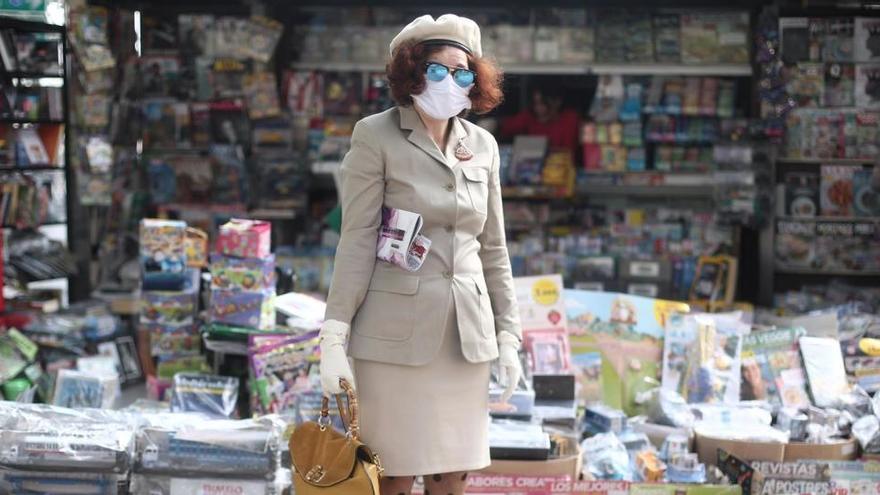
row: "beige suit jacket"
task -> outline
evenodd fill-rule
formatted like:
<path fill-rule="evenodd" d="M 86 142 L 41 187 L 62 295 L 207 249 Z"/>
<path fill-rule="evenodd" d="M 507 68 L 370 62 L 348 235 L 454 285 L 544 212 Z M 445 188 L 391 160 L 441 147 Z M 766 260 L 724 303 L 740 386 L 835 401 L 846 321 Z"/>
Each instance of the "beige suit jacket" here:
<path fill-rule="evenodd" d="M 351 325 L 349 352 L 353 358 L 402 365 L 424 365 L 432 360 L 440 347 L 447 319 L 456 316 L 464 358 L 473 363 L 497 359 L 496 332 L 507 331 L 521 339 L 521 329 L 505 235 L 499 175 L 499 151 L 492 134 L 464 120 L 454 117 L 445 154 L 432 140 L 417 113 L 410 107 L 397 107 L 358 121 L 353 131 L 351 147 L 341 166 L 342 227 L 325 317 Z M 423 218 L 422 233 L 433 242 L 420 270 L 412 273 L 375 258 L 382 205 L 420 213 Z M 473 152 L 473 159 L 459 161 L 453 152 L 460 143 Z"/>

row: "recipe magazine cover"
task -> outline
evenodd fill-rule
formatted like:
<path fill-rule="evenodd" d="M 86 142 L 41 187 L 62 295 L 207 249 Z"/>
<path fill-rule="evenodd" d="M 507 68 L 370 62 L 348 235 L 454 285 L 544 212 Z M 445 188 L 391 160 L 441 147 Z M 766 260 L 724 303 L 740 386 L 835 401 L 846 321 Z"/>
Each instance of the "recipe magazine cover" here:
<path fill-rule="evenodd" d="M 690 312 L 688 304 L 625 294 L 566 289 L 564 295 L 570 344 L 574 356 L 589 353 L 599 353 L 601 357 L 602 400 L 611 407 L 622 409 L 630 416 L 636 413 L 635 395 L 651 387 L 646 378 L 657 380 L 662 366 L 663 342 L 666 325 L 673 312 Z"/>
<path fill-rule="evenodd" d="M 766 400 L 775 406 L 804 408 L 810 405 L 809 397 L 807 393 L 805 374 L 798 349 L 798 339 L 807 334 L 804 328 L 782 328 L 755 332 L 746 336 L 743 344 L 742 375 L 743 386 L 741 396 L 743 400 Z"/>

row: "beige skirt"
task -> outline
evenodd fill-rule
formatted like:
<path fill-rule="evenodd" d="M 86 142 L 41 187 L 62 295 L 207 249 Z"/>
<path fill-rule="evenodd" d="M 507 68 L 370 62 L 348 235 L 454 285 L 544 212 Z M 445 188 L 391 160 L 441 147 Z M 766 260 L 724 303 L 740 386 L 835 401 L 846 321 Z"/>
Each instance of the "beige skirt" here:
<path fill-rule="evenodd" d="M 488 388 L 490 373 L 490 363 L 471 363 L 465 360 L 462 354 L 459 334 L 454 311 L 450 310 L 442 346 L 433 361 L 423 366 L 404 366 L 354 359 L 354 372 L 360 408 L 361 437 L 365 444 L 380 455 L 386 476 L 416 476 L 482 469 L 490 464 L 488 437 Z"/>

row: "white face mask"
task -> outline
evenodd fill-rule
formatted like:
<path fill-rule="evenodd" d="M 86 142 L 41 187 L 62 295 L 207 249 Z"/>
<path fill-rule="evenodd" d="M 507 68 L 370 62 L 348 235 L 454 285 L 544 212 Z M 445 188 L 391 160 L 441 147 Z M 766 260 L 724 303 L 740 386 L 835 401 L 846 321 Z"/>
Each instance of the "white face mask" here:
<path fill-rule="evenodd" d="M 411 95 L 418 107 L 432 118 L 440 120 L 450 118 L 459 114 L 464 110 L 471 108 L 472 104 L 468 95 L 473 85 L 463 88 L 454 82 L 452 75 L 448 74 L 442 81 L 436 82 L 428 80 L 424 91 L 417 95 Z"/>

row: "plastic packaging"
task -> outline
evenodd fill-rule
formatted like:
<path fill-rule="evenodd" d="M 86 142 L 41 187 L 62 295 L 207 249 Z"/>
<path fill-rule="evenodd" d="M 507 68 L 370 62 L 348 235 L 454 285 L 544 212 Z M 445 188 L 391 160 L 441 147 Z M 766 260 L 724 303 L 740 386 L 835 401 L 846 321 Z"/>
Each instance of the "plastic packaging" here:
<path fill-rule="evenodd" d="M 13 494 L 46 495 L 69 494 L 114 495 L 128 495 L 128 475 L 111 473 L 71 472 L 59 472 L 8 470 L 0 469 L 0 494 L 7 493 L 4 489 Z"/>
<path fill-rule="evenodd" d="M 46 405 L 0 402 L 0 467 L 16 469 L 42 469 L 46 470 L 71 469 L 122 473 L 128 469 L 133 455 L 134 433 L 138 425 L 136 417 L 122 413 L 95 409 L 75 410 Z"/>
<path fill-rule="evenodd" d="M 652 423 L 669 426 L 684 428 L 692 428 L 695 420 L 694 414 L 682 396 L 676 392 L 672 390 L 657 388 L 648 396 L 647 405 L 647 415 Z"/>
<path fill-rule="evenodd" d="M 185 493 L 190 494 L 209 494 L 207 493 L 246 495 L 280 495 L 290 483 L 290 472 L 286 470 L 279 470 L 272 480 L 263 480 L 232 478 L 187 478 L 148 474 L 133 474 L 131 478 L 131 487 L 130 494 L 135 495 L 173 495 Z"/>
<path fill-rule="evenodd" d="M 235 411 L 238 397 L 239 380 L 235 377 L 231 377 L 193 373 L 176 373 L 173 379 L 171 405 L 171 412 L 200 412 L 216 417 L 231 417 Z"/>
<path fill-rule="evenodd" d="M 540 425 L 535 425 L 523 422 L 510 420 L 496 420 L 491 421 L 489 429 L 489 441 L 492 458 L 497 459 L 538 460 L 547 459 L 551 447 L 549 435 L 543 431 Z"/>
<path fill-rule="evenodd" d="M 630 465 L 629 456 L 625 447 L 618 437 L 613 433 L 604 433 L 586 439 L 580 444 L 586 461 L 585 472 L 600 480 L 616 480 L 633 481 L 633 473 Z"/>
<path fill-rule="evenodd" d="M 880 419 L 873 415 L 869 415 L 861 418 L 852 425 L 852 436 L 857 439 L 864 452 L 869 453 L 880 453 Z"/>
<path fill-rule="evenodd" d="M 150 424 L 139 432 L 137 443 L 137 459 L 134 471 L 142 473 L 194 476 L 214 474 L 247 478 L 269 479 L 279 466 L 279 445 L 284 424 L 277 416 L 267 416 L 252 420 L 230 420 L 208 419 L 203 415 L 156 414 L 147 416 Z"/>

